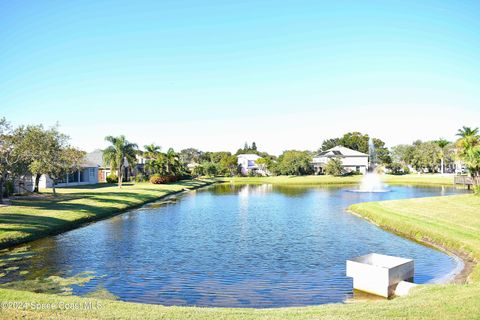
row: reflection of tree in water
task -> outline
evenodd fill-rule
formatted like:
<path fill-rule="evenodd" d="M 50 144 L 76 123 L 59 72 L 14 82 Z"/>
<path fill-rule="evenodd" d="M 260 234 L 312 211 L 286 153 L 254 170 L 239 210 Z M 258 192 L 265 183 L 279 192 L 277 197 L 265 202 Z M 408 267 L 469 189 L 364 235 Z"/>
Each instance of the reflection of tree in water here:
<path fill-rule="evenodd" d="M 207 188 L 206 190 L 211 193 L 216 195 L 235 194 L 242 190 L 242 189 L 245 185 L 223 183 L 215 185 L 211 188 Z"/>
<path fill-rule="evenodd" d="M 277 184 L 279 185 L 265 184 L 237 184 L 223 183 L 215 185 L 210 188 L 203 190 L 209 192 L 215 195 L 219 195 L 238 194 L 244 195 L 253 194 L 251 195 L 260 194 L 264 194 L 272 191 L 278 193 L 288 196 L 293 197 L 301 196 L 311 191 L 318 188 L 328 192 L 330 188 L 332 191 L 338 189 L 338 186 L 313 187 L 308 185 L 285 185 Z"/>
<path fill-rule="evenodd" d="M 214 186 L 210 189 L 205 189 L 213 194 L 217 195 L 234 194 L 263 194 L 272 191 L 272 185 L 268 184 L 231 184 L 225 183 L 223 184 L 218 184 Z"/>
<path fill-rule="evenodd" d="M 279 185 L 275 185 L 273 189 L 274 191 L 282 194 L 287 196 L 294 197 L 303 195 L 312 190 L 304 186 L 297 186 Z"/>

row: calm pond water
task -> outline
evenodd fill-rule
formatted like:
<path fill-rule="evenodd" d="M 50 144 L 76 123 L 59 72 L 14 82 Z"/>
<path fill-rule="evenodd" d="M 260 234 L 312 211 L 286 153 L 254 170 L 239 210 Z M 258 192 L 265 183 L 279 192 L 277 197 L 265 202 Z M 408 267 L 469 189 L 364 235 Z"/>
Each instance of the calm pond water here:
<path fill-rule="evenodd" d="M 104 287 L 121 300 L 168 305 L 188 305 L 226 307 L 273 307 L 311 305 L 344 301 L 353 296 L 351 279 L 345 276 L 345 259 L 373 252 L 411 258 L 415 259 L 415 283 L 425 283 L 435 281 L 447 275 L 458 265 L 452 257 L 381 230 L 373 225 L 344 211 L 349 204 L 367 201 L 445 195 L 460 192 L 447 187 L 422 187 L 392 186 L 391 192 L 374 194 L 348 192 L 347 188 L 330 188 L 260 185 L 216 185 L 179 196 L 176 202 L 145 207 L 56 236 L 32 242 L 29 247 L 34 256 L 25 258 L 18 264 L 22 267 L 0 281 L 26 279 L 41 276 L 57 275 L 65 277 L 88 271 L 97 276 L 82 286 L 73 286 L 74 294 L 82 295 Z"/>

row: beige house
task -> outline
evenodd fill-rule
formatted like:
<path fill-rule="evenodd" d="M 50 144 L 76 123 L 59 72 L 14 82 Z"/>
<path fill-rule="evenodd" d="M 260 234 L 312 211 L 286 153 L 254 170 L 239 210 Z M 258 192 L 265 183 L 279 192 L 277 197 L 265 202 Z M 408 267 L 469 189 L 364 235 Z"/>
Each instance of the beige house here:
<path fill-rule="evenodd" d="M 320 174 L 324 173 L 325 165 L 333 158 L 337 158 L 341 160 L 344 171 L 349 172 L 358 172 L 364 174 L 367 172 L 368 168 L 369 157 L 367 154 L 341 146 L 338 146 L 322 152 L 313 158 L 312 164 L 314 168 L 316 174 Z"/>

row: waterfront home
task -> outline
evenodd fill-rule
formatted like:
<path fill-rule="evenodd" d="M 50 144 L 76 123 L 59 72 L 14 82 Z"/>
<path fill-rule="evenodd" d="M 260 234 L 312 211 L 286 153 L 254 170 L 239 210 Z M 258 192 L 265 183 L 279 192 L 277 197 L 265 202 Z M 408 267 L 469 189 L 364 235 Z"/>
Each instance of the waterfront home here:
<path fill-rule="evenodd" d="M 88 162 L 92 163 L 97 165 L 98 169 L 98 182 L 106 182 L 107 176 L 111 174 L 112 170 L 109 165 L 104 163 L 103 158 L 103 150 L 97 149 L 92 152 L 86 154 L 86 158 Z M 126 182 L 132 177 L 139 173 L 144 174 L 145 169 L 144 168 L 147 159 L 140 155 L 136 155 L 136 163 L 133 167 L 129 165 L 128 161 L 125 159 L 124 168 L 124 173 L 123 175 Z M 113 172 L 118 175 L 117 170 L 114 169 Z"/>
<path fill-rule="evenodd" d="M 237 156 L 237 162 L 240 168 L 240 170 L 243 175 L 247 175 L 251 173 L 257 173 L 263 175 L 267 174 L 266 173 L 266 172 L 260 168 L 256 162 L 257 160 L 261 158 L 261 157 L 255 154 L 241 154 Z"/>
<path fill-rule="evenodd" d="M 65 174 L 62 178 L 57 180 L 55 187 L 80 186 L 78 185 L 98 184 L 98 171 L 99 167 L 96 164 L 86 160 L 82 165 L 81 169 L 72 173 Z M 49 188 L 53 187 L 53 180 L 49 176 L 44 174 L 40 177 L 39 184 L 39 188 Z"/>
<path fill-rule="evenodd" d="M 339 158 L 342 162 L 342 167 L 345 172 L 358 172 L 364 174 L 367 172 L 368 167 L 369 157 L 367 154 L 341 146 L 337 146 L 322 152 L 313 158 L 312 164 L 314 168 L 316 174 L 323 174 L 325 169 L 326 164 L 333 158 Z"/>
<path fill-rule="evenodd" d="M 104 164 L 103 157 L 103 151 L 99 149 L 97 149 L 89 153 L 87 153 L 86 157 L 87 161 L 96 164 L 98 168 L 98 172 L 97 176 L 98 182 L 106 182 L 106 177 L 111 174 L 111 170 L 110 166 Z"/>

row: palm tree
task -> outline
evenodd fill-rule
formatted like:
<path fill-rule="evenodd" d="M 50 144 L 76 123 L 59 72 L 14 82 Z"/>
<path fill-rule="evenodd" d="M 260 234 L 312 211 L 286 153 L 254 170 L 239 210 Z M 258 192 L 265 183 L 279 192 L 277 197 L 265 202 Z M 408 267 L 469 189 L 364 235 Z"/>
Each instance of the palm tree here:
<path fill-rule="evenodd" d="M 474 136 L 478 135 L 479 128 L 475 128 L 473 129 L 469 127 L 463 126 L 462 129 L 459 129 L 456 135 L 462 138 L 468 137 L 470 136 Z"/>
<path fill-rule="evenodd" d="M 124 167 L 126 161 L 132 167 L 136 162 L 137 144 L 129 142 L 123 135 L 116 137 L 108 136 L 104 139 L 112 144 L 103 151 L 103 159 L 105 163 L 109 164 L 112 169 L 115 168 L 117 169 L 118 181 L 118 186 L 121 187 L 122 185 Z"/>
<path fill-rule="evenodd" d="M 146 145 L 144 146 L 145 150 L 144 154 L 146 158 L 152 159 L 156 158 L 157 154 L 161 151 L 161 147 L 154 144 L 149 144 L 151 145 Z"/>
<path fill-rule="evenodd" d="M 147 160 L 145 164 L 145 168 L 148 173 L 156 173 L 158 170 L 158 163 L 157 159 L 160 153 L 161 149 L 161 147 L 156 145 L 152 143 L 152 144 L 144 146 L 145 150 L 144 155 Z"/>
<path fill-rule="evenodd" d="M 473 129 L 464 126 L 463 128 L 459 130 L 457 134 L 460 138 L 457 140 L 456 144 L 458 152 L 458 157 L 463 160 L 467 167 L 473 177 L 477 177 L 480 173 L 480 137 L 478 128 Z M 475 184 L 477 181 L 477 179 L 473 179 Z"/>
<path fill-rule="evenodd" d="M 475 146 L 479 144 L 480 141 L 479 130 L 478 128 L 472 129 L 468 127 L 463 126 L 463 128 L 458 130 L 457 136 L 461 137 L 457 140 L 456 145 L 459 152 L 460 157 L 463 157 L 467 155 L 468 151 L 475 147 Z"/>
<path fill-rule="evenodd" d="M 173 148 L 169 148 L 166 154 L 165 153 L 166 159 L 166 169 L 168 174 L 172 174 L 174 175 L 179 172 L 177 172 L 179 168 L 180 164 L 179 158 L 177 154 L 174 150 Z"/>
<path fill-rule="evenodd" d="M 444 162 L 448 151 L 446 147 L 451 143 L 448 140 L 441 138 L 438 140 L 434 141 L 439 147 L 440 148 L 440 152 L 441 166 L 441 172 L 443 175 L 444 171 Z"/>

